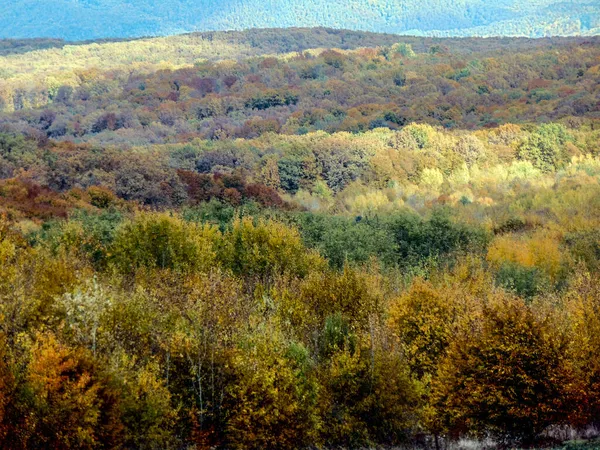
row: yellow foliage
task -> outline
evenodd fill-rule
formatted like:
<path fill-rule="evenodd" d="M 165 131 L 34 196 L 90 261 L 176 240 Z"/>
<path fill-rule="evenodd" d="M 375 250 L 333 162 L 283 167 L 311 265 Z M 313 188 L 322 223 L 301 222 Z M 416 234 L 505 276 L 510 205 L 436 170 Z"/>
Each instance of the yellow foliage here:
<path fill-rule="evenodd" d="M 468 327 L 463 328 L 450 345 L 446 356 L 442 361 L 432 385 L 431 407 L 429 421 L 433 432 L 445 431 L 454 436 L 469 433 L 492 433 L 507 439 L 521 442 L 533 439 L 549 425 L 566 421 L 571 412 L 573 399 L 571 391 L 572 375 L 564 357 L 564 339 L 552 317 L 539 314 L 521 300 L 499 297 L 483 307 L 482 319 Z"/>
<path fill-rule="evenodd" d="M 369 217 L 386 208 L 390 203 L 388 197 L 381 191 L 372 191 L 353 198 L 349 200 L 350 212 L 368 217 Z"/>
<path fill-rule="evenodd" d="M 285 273 L 304 276 L 312 271 L 322 269 L 327 264 L 324 260 L 316 251 L 307 249 L 304 245 L 298 231 L 277 222 L 260 220 L 255 224 L 252 218 L 246 217 L 233 222 L 231 230 L 223 235 L 223 247 L 219 256 L 223 264 L 237 274 L 243 274 L 248 277 L 271 278 L 275 275 Z"/>
<path fill-rule="evenodd" d="M 59 343 L 53 335 L 38 334 L 31 350 L 31 360 L 27 368 L 26 380 L 32 390 L 33 402 L 26 428 L 21 433 L 21 439 L 33 446 L 48 439 L 60 448 L 92 449 L 99 445 L 98 434 L 101 416 L 103 386 L 94 373 L 94 366 L 83 352 L 72 350 Z"/>
<path fill-rule="evenodd" d="M 224 60 L 242 55 L 252 56 L 255 52 L 249 45 L 233 45 L 224 40 L 206 40 L 199 36 L 190 34 L 177 36 L 142 39 L 129 41 L 98 44 L 94 43 L 82 45 L 67 45 L 63 47 L 32 51 L 22 55 L 10 55 L 0 57 L 0 65 L 7 75 L 0 82 L 0 96 L 8 106 L 7 110 L 13 110 L 12 93 L 17 89 L 21 89 L 28 93 L 25 107 L 36 107 L 45 105 L 60 86 L 74 86 L 109 81 L 108 77 L 98 70 L 110 71 L 110 76 L 124 81 L 131 70 L 149 72 L 167 69 L 171 70 L 192 66 L 201 59 Z"/>
<path fill-rule="evenodd" d="M 249 352 L 236 352 L 230 361 L 235 375 L 235 380 L 228 388 L 227 393 L 229 397 L 226 401 L 231 403 L 227 425 L 229 448 L 241 449 L 294 449 L 318 443 L 320 426 L 316 405 L 317 388 L 307 372 L 306 362 L 306 350 L 301 347 L 292 347 L 284 357 L 285 347 L 274 332 L 269 338 L 264 337 L 255 339 Z"/>
<path fill-rule="evenodd" d="M 587 273 L 579 273 L 575 279 L 573 288 L 568 292 L 565 301 L 568 317 L 568 326 L 573 337 L 569 350 L 571 358 L 579 380 L 578 386 L 581 390 L 581 395 L 584 400 L 578 406 L 577 410 L 572 413 L 581 415 L 575 419 L 581 419 L 584 424 L 592 418 L 597 417 L 600 412 L 600 360 L 597 355 L 600 344 L 600 289 L 597 278 Z"/>
<path fill-rule="evenodd" d="M 412 284 L 410 290 L 392 303 L 390 310 L 390 326 L 393 333 L 399 341 L 405 353 L 412 372 L 420 378 L 432 375 L 435 371 L 438 360 L 443 354 L 451 338 L 455 313 L 455 307 L 446 294 L 436 289 L 429 283 L 418 278 Z"/>
<path fill-rule="evenodd" d="M 441 187 L 444 181 L 444 177 L 442 173 L 439 169 L 435 168 L 425 168 L 421 175 L 421 186 L 434 191 L 438 191 Z"/>
<path fill-rule="evenodd" d="M 559 242 L 556 238 L 545 234 L 538 234 L 528 238 L 520 238 L 512 236 L 502 236 L 495 239 L 488 249 L 487 260 L 497 267 L 501 266 L 505 262 L 510 262 L 518 264 L 525 267 L 535 267 L 541 270 L 549 276 L 552 280 L 556 280 L 561 270 L 562 265 L 564 262 L 564 252 L 561 250 Z"/>
<path fill-rule="evenodd" d="M 377 274 L 366 273 L 357 269 L 352 268 L 346 265 L 341 273 L 326 271 L 314 272 L 301 284 L 301 298 L 316 315 L 321 320 L 330 315 L 341 313 L 345 319 L 349 321 L 354 330 L 368 330 L 369 320 L 376 320 L 381 317 L 384 299 L 382 281 L 381 277 Z"/>
<path fill-rule="evenodd" d="M 197 271 L 206 271 L 215 265 L 216 253 L 213 248 L 220 238 L 220 234 L 218 230 L 208 225 L 199 225 L 186 222 L 180 217 L 165 213 L 139 213 L 134 219 L 125 223 L 118 229 L 111 251 L 110 259 L 112 264 L 117 267 L 124 273 L 131 273 L 140 268 L 169 268 L 184 272 Z"/>

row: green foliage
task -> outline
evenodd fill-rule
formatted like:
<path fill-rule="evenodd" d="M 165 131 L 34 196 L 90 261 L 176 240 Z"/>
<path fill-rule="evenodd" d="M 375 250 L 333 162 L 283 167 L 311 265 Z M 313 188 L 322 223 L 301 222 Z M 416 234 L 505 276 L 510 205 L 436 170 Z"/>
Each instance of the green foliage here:
<path fill-rule="evenodd" d="M 251 99 L 246 102 L 246 107 L 252 109 L 263 110 L 274 107 L 280 106 L 284 106 L 294 105 L 298 103 L 298 97 L 290 93 L 280 93 L 275 92 L 271 93 L 266 93 L 263 95 Z"/>
<path fill-rule="evenodd" d="M 574 256 L 584 262 L 589 271 L 593 273 L 600 269 L 600 233 L 597 229 L 591 231 L 574 233 L 566 236 L 566 241 L 572 250 Z"/>
<path fill-rule="evenodd" d="M 45 222 L 40 230 L 31 236 L 31 240 L 42 242 L 50 247 L 53 252 L 69 252 L 77 241 L 78 250 L 82 251 L 82 256 L 86 255 L 95 266 L 101 268 L 105 267 L 108 261 L 110 248 L 114 240 L 118 228 L 124 219 L 123 214 L 115 209 L 92 214 L 84 210 L 75 211 L 71 217 L 71 221 L 68 225 L 62 221 L 51 221 Z"/>
<path fill-rule="evenodd" d="M 438 210 L 428 219 L 424 219 L 418 215 L 407 211 L 398 212 L 374 219 L 333 217 L 320 214 L 303 214 L 293 216 L 293 222 L 298 226 L 303 238 L 308 245 L 319 249 L 333 267 L 341 269 L 346 262 L 355 263 L 367 263 L 373 255 L 377 255 L 385 265 L 405 267 L 419 266 L 441 255 L 447 255 L 461 251 L 476 251 L 484 249 L 488 240 L 488 235 L 484 230 L 478 227 L 453 222 L 447 211 Z"/>
<path fill-rule="evenodd" d="M 354 353 L 356 346 L 356 336 L 351 333 L 349 324 L 347 319 L 342 316 L 341 312 L 338 312 L 333 315 L 326 317 L 320 345 L 320 352 L 322 356 L 327 358 L 339 351 L 349 351 L 350 353 Z"/>
<path fill-rule="evenodd" d="M 291 193 L 295 193 L 301 188 L 311 185 L 314 180 L 315 175 L 314 170 L 315 165 L 314 156 L 310 152 L 300 150 L 289 152 L 277 162 L 278 168 L 278 172 L 281 184 L 281 188 Z"/>
<path fill-rule="evenodd" d="M 56 1 L 46 5 L 31 5 L 23 1 L 15 2 L 6 12 L 8 19 L 0 23 L 5 30 L 0 37 L 31 37 L 48 36 L 76 40 L 110 37 L 131 37 L 165 35 L 176 30 L 224 30 L 256 28 L 282 28 L 320 25 L 341 29 L 358 29 L 403 34 L 407 33 L 460 36 L 477 35 L 489 36 L 512 35 L 536 37 L 563 34 L 590 33 L 597 24 L 592 19 L 598 12 L 595 3 L 577 3 L 567 6 L 555 0 L 540 0 L 519 6 L 514 0 L 492 5 L 469 2 L 448 5 L 437 0 L 418 1 L 409 0 L 400 5 L 390 0 L 374 3 L 363 1 L 355 2 L 351 8 L 341 1 L 325 2 L 320 0 L 298 1 L 265 5 L 259 2 L 219 4 L 212 0 L 203 0 L 190 4 L 175 0 L 159 3 L 143 0 L 131 5 L 124 5 L 116 0 L 103 4 L 103 17 L 95 20 L 96 2 L 84 2 L 76 8 L 69 8 L 70 3 Z M 27 18 L 43 17 L 50 14 L 56 19 L 51 23 Z M 40 42 L 38 46 L 46 46 L 52 43 Z"/>
<path fill-rule="evenodd" d="M 496 276 L 497 283 L 505 289 L 513 292 L 519 296 L 526 299 L 531 299 L 543 290 L 548 282 L 536 267 L 524 267 L 514 263 L 504 263 L 500 268 Z"/>
<path fill-rule="evenodd" d="M 390 217 L 388 226 L 392 237 L 398 249 L 397 264 L 401 266 L 417 265 L 421 262 L 462 250 L 475 252 L 485 247 L 488 237 L 484 230 L 464 224 L 454 224 L 446 210 L 441 209 L 434 211 L 429 220 L 424 220 L 418 216 L 411 214 L 404 214 Z"/>
<path fill-rule="evenodd" d="M 518 158 L 530 160 L 534 166 L 546 172 L 555 170 L 563 166 L 567 159 L 567 153 L 565 147 L 566 143 L 571 139 L 565 127 L 557 124 L 542 125 L 518 148 Z"/>
<path fill-rule="evenodd" d="M 37 164 L 37 159 L 41 156 L 34 142 L 26 140 L 22 135 L 15 135 L 4 133 L 0 133 L 0 177 L 6 178 L 12 177 L 15 172 L 18 168 L 28 169 Z"/>
<path fill-rule="evenodd" d="M 429 136 L 427 127 L 422 127 L 415 125 L 406 128 L 404 132 L 408 132 L 410 136 L 414 139 L 418 148 L 421 149 L 425 148 L 429 142 Z"/>
<path fill-rule="evenodd" d="M 294 218 L 305 241 L 309 246 L 317 248 L 328 260 L 330 265 L 339 269 L 343 268 L 346 262 L 357 263 L 367 263 L 372 255 L 378 254 L 385 262 L 393 262 L 395 247 L 391 241 L 388 231 L 375 222 L 338 217 L 332 217 L 321 214 L 302 214 Z"/>
<path fill-rule="evenodd" d="M 218 225 L 222 232 L 225 230 L 226 226 L 232 222 L 235 216 L 236 212 L 235 208 L 229 204 L 223 203 L 215 199 L 212 199 L 208 202 L 204 202 L 197 206 L 183 209 L 182 216 L 186 221 L 198 223 L 209 223 L 214 225 Z"/>
<path fill-rule="evenodd" d="M 206 271 L 215 263 L 215 256 L 213 246 L 219 233 L 209 226 L 204 226 L 187 223 L 181 219 L 168 214 L 160 214 L 140 214 L 132 221 L 127 222 L 120 226 L 116 233 L 113 243 L 110 248 L 109 263 L 123 273 L 133 273 L 139 269 L 171 269 L 182 272 L 199 271 Z"/>

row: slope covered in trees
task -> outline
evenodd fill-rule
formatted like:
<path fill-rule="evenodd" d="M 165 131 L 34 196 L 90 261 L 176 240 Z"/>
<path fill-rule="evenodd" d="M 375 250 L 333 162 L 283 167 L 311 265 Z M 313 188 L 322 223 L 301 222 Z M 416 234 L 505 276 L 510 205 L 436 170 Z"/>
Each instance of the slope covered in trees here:
<path fill-rule="evenodd" d="M 307 29 L 286 32 L 280 40 L 273 31 L 235 35 L 186 35 L 174 38 L 72 46 L 3 57 L 4 80 L 0 80 L 0 123 L 8 130 L 27 133 L 32 136 L 105 143 L 159 143 L 258 136 L 272 131 L 295 135 L 318 130 L 359 132 L 379 127 L 397 128 L 415 121 L 452 128 L 492 127 L 509 122 L 544 121 L 598 115 L 599 38 L 581 38 L 545 40 L 476 39 L 443 41 L 426 38 L 400 38 L 390 35 L 366 35 L 362 41 L 357 33 L 322 30 L 307 38 Z M 309 48 L 334 42 L 349 49 Z M 262 51 L 274 54 L 270 56 L 253 56 Z M 379 47 L 357 48 L 362 43 Z"/>
<path fill-rule="evenodd" d="M 437 0 L 384 0 L 380 1 L 358 0 L 274 0 L 267 2 L 252 0 L 139 0 L 126 2 L 115 0 L 55 0 L 49 1 L 15 0 L 0 6 L 0 37 L 48 37 L 80 40 L 113 37 L 131 37 L 169 34 L 202 30 L 226 30 L 256 28 L 309 27 L 322 26 L 369 31 L 396 33 L 467 36 L 486 36 L 501 35 L 537 37 L 559 35 L 596 34 L 600 28 L 599 9 L 596 2 L 588 0 L 529 0 L 525 2 L 510 0 L 485 1 L 481 0 L 464 0 L 448 2 Z"/>
<path fill-rule="evenodd" d="M 469 438 L 500 448 L 577 447 L 567 439 L 584 438 L 589 449 L 597 446 L 600 391 L 600 57 L 597 39 L 453 39 L 409 38 L 318 29 L 209 34 L 74 46 L 54 41 L 5 43 L 0 118 L 0 446 L 7 449 L 42 448 L 87 449 L 117 448 L 230 449 L 367 448 L 446 448 Z"/>
<path fill-rule="evenodd" d="M 600 198 L 598 132 L 583 123 L 570 128 L 555 124 L 523 128 L 512 124 L 480 133 L 451 133 L 421 125 L 357 134 L 316 135 L 236 143 L 249 149 L 179 146 L 133 151 L 61 144 L 40 145 L 16 136 L 1 135 L 4 179 L 0 182 L 1 238 L 0 318 L 2 405 L 0 426 L 9 448 L 32 448 L 51 443 L 62 448 L 140 447 L 299 448 L 311 446 L 359 448 L 370 445 L 444 445 L 458 438 L 486 436 L 509 445 L 557 443 L 563 439 L 558 429 L 584 430 L 595 422 L 599 408 L 597 347 Z"/>

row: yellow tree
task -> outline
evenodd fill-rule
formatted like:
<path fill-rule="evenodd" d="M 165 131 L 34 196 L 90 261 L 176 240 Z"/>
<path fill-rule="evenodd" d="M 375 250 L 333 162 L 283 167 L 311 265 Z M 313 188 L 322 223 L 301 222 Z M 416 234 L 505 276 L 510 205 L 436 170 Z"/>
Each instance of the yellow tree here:
<path fill-rule="evenodd" d="M 443 356 L 446 349 L 451 340 L 456 314 L 452 298 L 442 291 L 436 288 L 430 283 L 421 279 L 416 279 L 408 291 L 392 303 L 390 310 L 390 327 L 400 344 L 406 357 L 412 373 L 419 379 L 427 378 L 436 372 L 438 360 Z"/>
<path fill-rule="evenodd" d="M 547 426 L 564 424 L 568 417 L 568 411 L 572 406 L 568 388 L 571 378 L 565 359 L 565 338 L 558 331 L 551 316 L 538 314 L 520 299 L 499 297 L 484 307 L 482 319 L 477 326 L 466 327 L 452 343 L 433 381 L 431 404 L 436 410 L 441 426 L 454 437 L 471 433 L 481 436 L 492 433 L 499 440 L 515 443 L 530 444 Z"/>

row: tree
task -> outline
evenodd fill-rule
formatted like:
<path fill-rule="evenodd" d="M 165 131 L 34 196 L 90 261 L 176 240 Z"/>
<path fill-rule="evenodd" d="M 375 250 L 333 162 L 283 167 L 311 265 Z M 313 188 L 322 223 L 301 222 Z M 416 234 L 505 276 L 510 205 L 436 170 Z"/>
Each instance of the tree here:
<path fill-rule="evenodd" d="M 444 357 L 448 346 L 452 341 L 455 326 L 456 314 L 452 299 L 437 290 L 429 283 L 418 278 L 412 284 L 409 291 L 393 302 L 390 311 L 390 326 L 393 333 L 399 341 L 406 358 L 412 374 L 419 379 L 429 378 L 436 373 L 439 361 Z"/>
<path fill-rule="evenodd" d="M 397 444 L 406 440 L 416 425 L 416 412 L 419 402 L 416 386 L 411 380 L 400 356 L 386 349 L 357 346 L 359 348 L 342 347 L 323 363 L 321 373 L 323 388 L 320 399 L 324 423 L 322 434 L 324 443 L 332 447 L 357 448 L 376 444 Z"/>
<path fill-rule="evenodd" d="M 569 351 L 570 361 L 577 375 L 577 386 L 579 390 L 579 401 L 572 411 L 572 423 L 585 426 L 589 424 L 596 426 L 600 423 L 600 361 L 597 354 L 597 349 L 600 344 L 600 298 L 598 294 L 600 291 L 596 277 L 584 272 L 576 275 L 572 286 L 566 296 L 566 302 L 569 318 L 568 326 L 572 328 L 572 339 Z"/>
<path fill-rule="evenodd" d="M 457 436 L 473 433 L 482 436 L 490 432 L 500 441 L 528 445 L 549 425 L 565 423 L 571 406 L 568 388 L 571 377 L 565 363 L 565 339 L 557 330 L 551 318 L 535 312 L 520 299 L 499 298 L 484 307 L 482 321 L 476 329 L 465 329 L 452 343 L 433 382 L 432 403 L 450 435 Z"/>
<path fill-rule="evenodd" d="M 11 365 L 12 361 L 10 357 L 9 351 L 6 340 L 6 337 L 3 333 L 0 337 L 0 441 L 5 441 L 7 433 L 10 431 L 11 425 L 5 418 L 6 413 L 14 403 L 15 380 Z"/>
<path fill-rule="evenodd" d="M 110 249 L 110 264 L 124 274 L 133 273 L 139 269 L 171 269 L 182 272 L 206 271 L 214 264 L 216 255 L 213 248 L 214 244 L 219 237 L 219 231 L 207 225 L 198 225 L 184 222 L 181 218 L 164 213 L 140 213 L 132 220 L 121 225 L 116 233 L 113 244 Z"/>
<path fill-rule="evenodd" d="M 416 56 L 416 54 L 413 49 L 411 45 L 412 44 L 402 43 L 397 43 L 392 46 L 392 50 L 393 50 L 398 53 L 402 56 L 406 58 L 412 58 Z"/>
<path fill-rule="evenodd" d="M 33 344 L 24 379 L 18 390 L 14 416 L 10 418 L 13 427 L 7 437 L 7 442 L 13 443 L 15 448 L 43 448 L 88 449 L 119 446 L 122 441 L 122 426 L 119 416 L 118 394 L 111 390 L 109 381 L 87 352 L 71 349 L 62 344 L 51 334 L 44 335 L 38 334 Z"/>
<path fill-rule="evenodd" d="M 227 435 L 228 447 L 238 449 L 294 449 L 313 445 L 319 441 L 318 431 L 321 425 L 317 407 L 317 387 L 308 353 L 301 345 L 291 344 L 286 351 L 281 342 L 259 339 L 252 352 L 253 356 L 249 358 L 247 353 L 237 353 L 232 362 L 235 374 L 235 380 L 228 388 L 228 408 Z"/>
<path fill-rule="evenodd" d="M 224 247 L 218 256 L 223 266 L 229 268 L 237 275 L 243 275 L 248 279 L 262 280 L 266 282 L 281 274 L 303 277 L 313 271 L 323 267 L 326 262 L 314 251 L 309 250 L 305 247 L 297 230 L 276 222 L 259 220 L 256 225 L 250 217 L 234 220 L 231 230 L 224 235 Z"/>
<path fill-rule="evenodd" d="M 559 168 L 567 161 L 566 147 L 566 143 L 571 139 L 565 127 L 559 124 L 546 124 L 541 126 L 520 145 L 517 151 L 517 156 L 521 159 L 525 159 L 531 161 L 535 166 L 543 171 L 548 172 Z"/>

